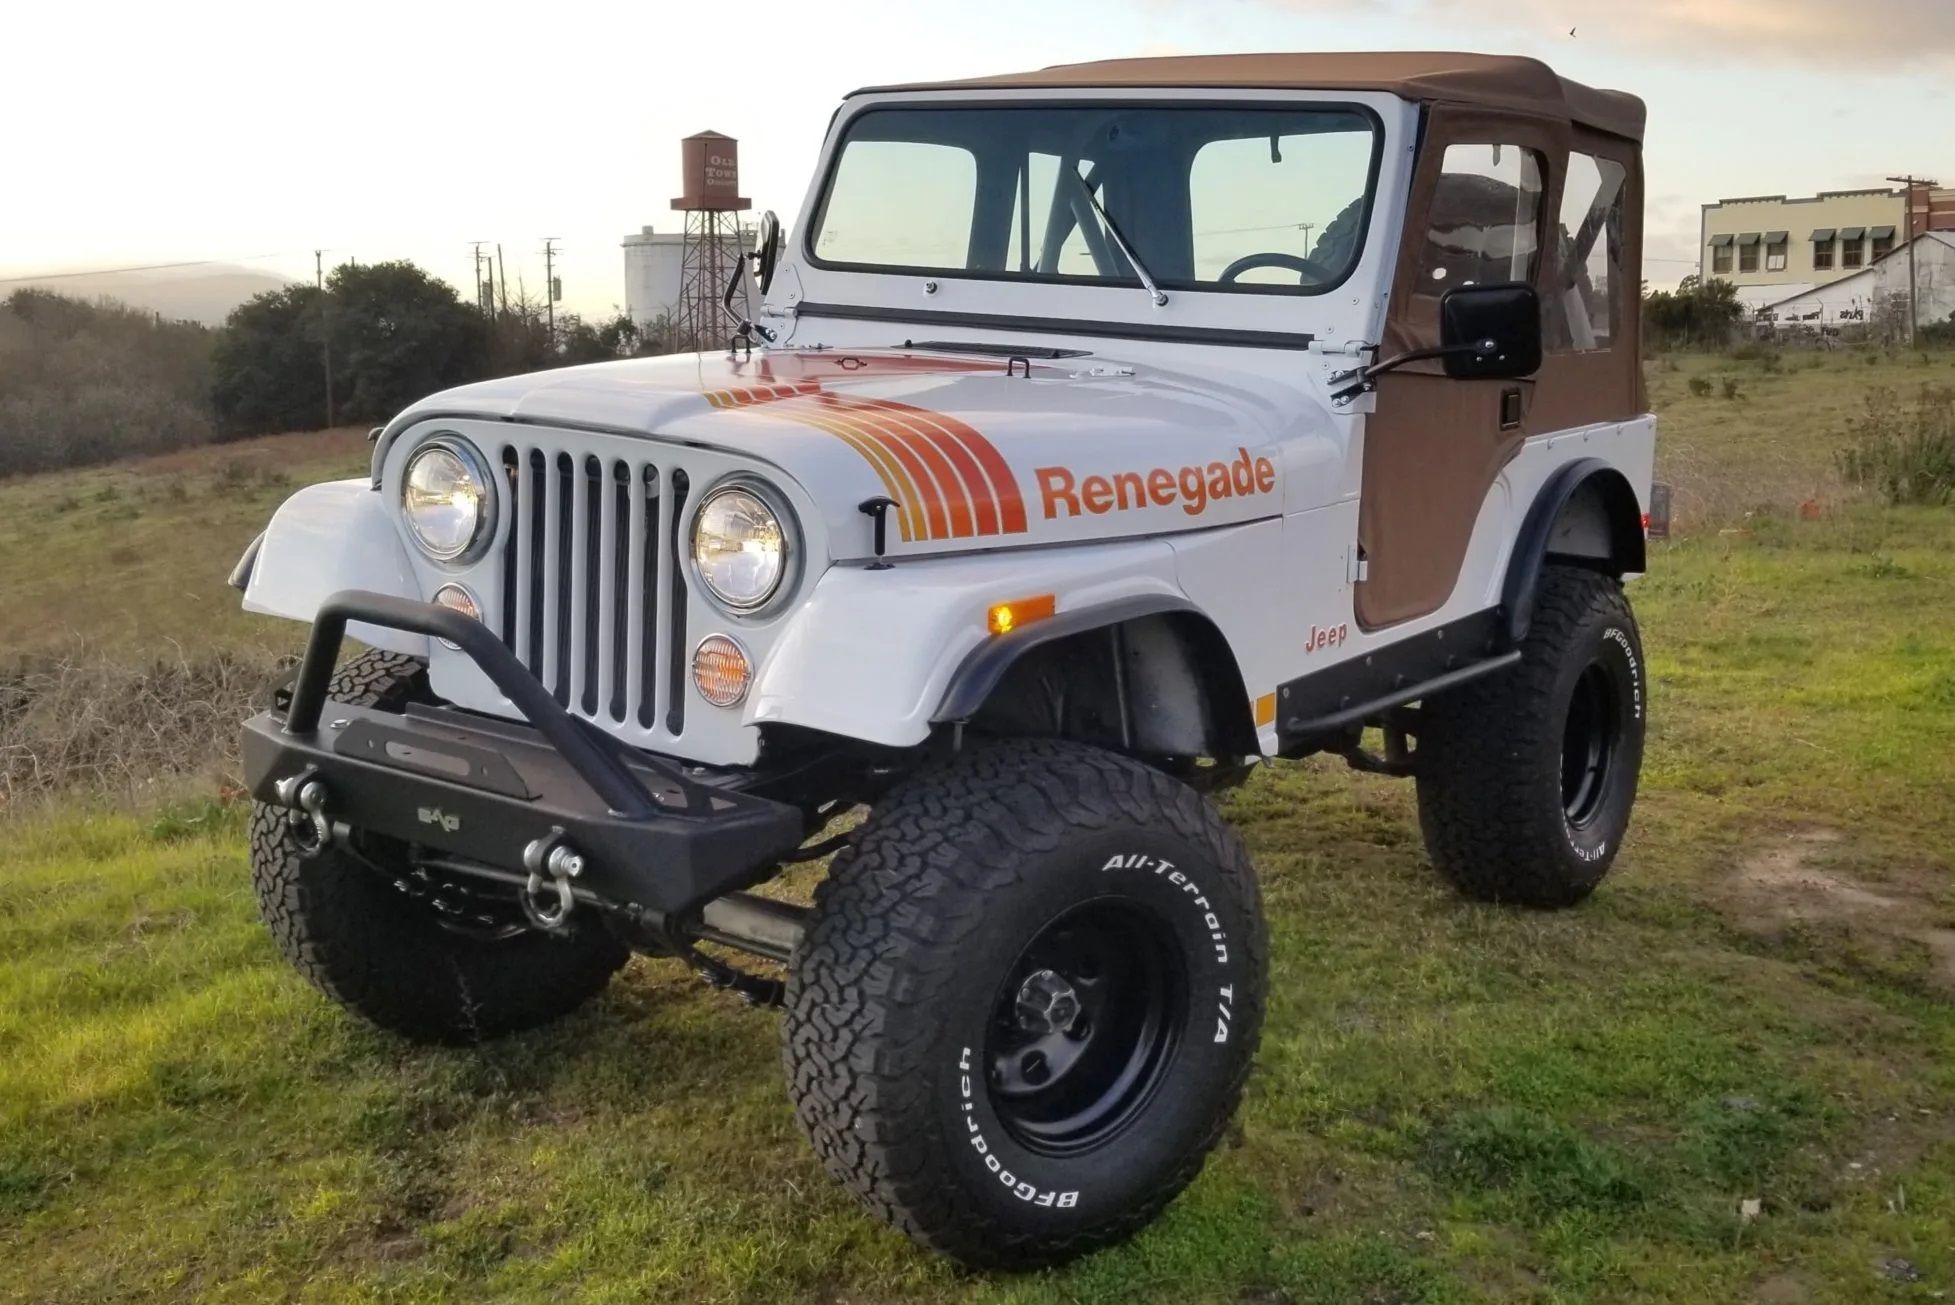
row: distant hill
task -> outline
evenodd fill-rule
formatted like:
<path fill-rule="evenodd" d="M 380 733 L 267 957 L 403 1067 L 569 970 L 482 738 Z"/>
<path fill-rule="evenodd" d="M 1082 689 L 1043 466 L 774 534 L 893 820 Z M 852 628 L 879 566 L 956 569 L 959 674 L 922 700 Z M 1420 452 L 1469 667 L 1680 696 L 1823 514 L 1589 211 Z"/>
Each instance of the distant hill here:
<path fill-rule="evenodd" d="M 37 287 L 84 300 L 105 297 L 173 319 L 185 319 L 219 326 L 234 308 L 258 293 L 280 289 L 293 282 L 291 278 L 235 264 L 216 263 L 196 267 L 142 272 L 117 272 L 0 283 L 0 299 L 16 288 Z"/>

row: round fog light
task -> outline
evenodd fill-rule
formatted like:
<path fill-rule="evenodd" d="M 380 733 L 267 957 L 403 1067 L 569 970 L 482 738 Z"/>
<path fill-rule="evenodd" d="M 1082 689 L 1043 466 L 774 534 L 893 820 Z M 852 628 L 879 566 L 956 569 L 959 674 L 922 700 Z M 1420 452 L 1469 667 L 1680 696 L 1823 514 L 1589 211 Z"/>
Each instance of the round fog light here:
<path fill-rule="evenodd" d="M 692 663 L 692 673 L 696 689 L 708 703 L 721 707 L 733 707 L 745 697 L 750 682 L 751 668 L 747 653 L 731 638 L 722 634 L 714 634 L 703 639 L 696 649 Z"/>
<path fill-rule="evenodd" d="M 432 597 L 436 605 L 461 614 L 475 621 L 481 621 L 481 611 L 474 597 L 462 585 L 450 583 L 442 586 Z M 450 649 L 459 650 L 459 645 L 444 638 L 439 641 Z"/>

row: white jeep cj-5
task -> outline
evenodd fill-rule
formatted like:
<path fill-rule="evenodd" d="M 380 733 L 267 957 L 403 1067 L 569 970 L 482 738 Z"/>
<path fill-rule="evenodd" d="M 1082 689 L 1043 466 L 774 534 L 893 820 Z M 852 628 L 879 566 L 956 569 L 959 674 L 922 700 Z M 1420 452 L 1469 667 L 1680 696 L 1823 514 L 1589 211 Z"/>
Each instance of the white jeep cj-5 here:
<path fill-rule="evenodd" d="M 784 1060 L 798 1116 L 827 1166 L 884 1219 L 967 1263 L 1020 1266 L 1065 1259 L 1143 1226 L 1196 1174 L 1237 1104 L 1263 1021 L 1266 935 L 1250 858 L 1205 795 L 1269 760 L 1329 751 L 1366 770 L 1415 778 L 1426 844 L 1438 871 L 1473 897 L 1545 908 L 1577 903 L 1604 877 L 1626 832 L 1644 743 L 1647 680 L 1622 579 L 1643 570 L 1654 433 L 1638 372 L 1641 102 L 1570 83 L 1528 59 L 1357 53 L 1128 60 L 853 94 L 836 117 L 791 242 L 770 215 L 742 272 L 761 295 L 724 350 L 552 371 L 434 394 L 377 432 L 370 478 L 305 488 L 282 507 L 235 574 L 248 609 L 312 623 L 304 663 L 244 733 L 256 892 L 285 953 L 323 991 L 370 1021 L 416 1039 L 463 1042 L 538 1025 L 591 1000 L 634 950 L 685 958 L 715 980 L 785 1006 Z M 807 907 L 749 892 L 792 862 L 833 858 Z M 735 968 L 729 947 L 786 967 L 784 980 Z M 347 634 L 372 649 L 335 666 Z"/>

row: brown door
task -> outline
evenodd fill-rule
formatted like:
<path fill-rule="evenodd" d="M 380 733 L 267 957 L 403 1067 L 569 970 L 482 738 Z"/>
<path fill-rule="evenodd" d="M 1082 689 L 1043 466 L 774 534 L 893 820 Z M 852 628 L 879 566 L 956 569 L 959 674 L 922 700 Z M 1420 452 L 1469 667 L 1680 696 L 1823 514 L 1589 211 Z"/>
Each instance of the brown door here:
<path fill-rule="evenodd" d="M 1532 381 L 1458 381 L 1445 377 L 1438 364 L 1415 364 L 1380 378 L 1374 412 L 1366 423 L 1359 530 L 1368 576 L 1357 588 L 1356 615 L 1371 630 L 1431 613 L 1445 604 L 1458 581 L 1472 531 L 1491 485 L 1525 439 Z M 1549 181 L 1565 150 L 1565 126 L 1465 111 L 1450 112 L 1434 109 L 1414 185 L 1382 356 L 1437 344 L 1438 302 L 1446 291 L 1465 284 L 1538 283 Z"/>

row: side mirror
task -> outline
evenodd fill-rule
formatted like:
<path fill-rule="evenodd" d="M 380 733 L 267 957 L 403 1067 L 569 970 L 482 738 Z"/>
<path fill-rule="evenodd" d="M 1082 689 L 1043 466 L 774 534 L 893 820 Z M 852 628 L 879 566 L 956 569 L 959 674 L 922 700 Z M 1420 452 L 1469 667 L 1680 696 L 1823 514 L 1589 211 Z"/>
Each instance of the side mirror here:
<path fill-rule="evenodd" d="M 1440 303 L 1441 356 L 1447 376 L 1460 379 L 1519 379 L 1538 373 L 1543 361 L 1543 337 L 1539 296 L 1532 286 L 1522 283 L 1461 286 L 1446 293 Z"/>
<path fill-rule="evenodd" d="M 782 228 L 777 215 L 769 209 L 763 213 L 759 220 L 755 248 L 751 254 L 756 279 L 762 294 L 766 292 L 772 280 L 782 245 Z"/>

